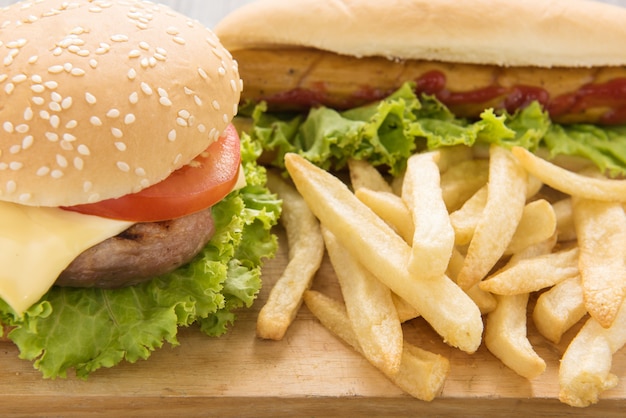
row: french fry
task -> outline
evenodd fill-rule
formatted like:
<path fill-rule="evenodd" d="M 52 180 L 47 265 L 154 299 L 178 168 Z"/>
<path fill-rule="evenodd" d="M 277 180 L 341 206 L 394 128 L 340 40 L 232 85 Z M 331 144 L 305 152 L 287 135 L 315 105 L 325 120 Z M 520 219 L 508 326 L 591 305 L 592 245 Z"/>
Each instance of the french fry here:
<path fill-rule="evenodd" d="M 387 182 L 378 169 L 365 160 L 359 160 L 351 158 L 347 162 L 349 170 L 351 184 L 354 191 L 358 190 L 361 188 L 367 188 L 371 190 L 392 193 L 391 185 Z"/>
<path fill-rule="evenodd" d="M 474 234 L 476 227 L 480 221 L 487 201 L 488 191 L 487 187 L 483 185 L 475 194 L 465 201 L 462 207 L 450 214 L 450 220 L 455 232 L 455 244 L 459 246 L 463 246 L 470 243 Z"/>
<path fill-rule="evenodd" d="M 568 197 L 553 203 L 553 207 L 556 217 L 558 238 L 560 242 L 564 242 L 576 240 L 577 238 L 573 220 L 572 200 Z"/>
<path fill-rule="evenodd" d="M 450 368 L 449 361 L 441 356 L 424 350 L 404 341 L 403 346 L 401 362 L 398 372 L 394 374 L 385 374 L 392 382 L 412 396 L 425 401 L 431 401 L 440 393 Z M 318 292 L 309 290 L 305 293 L 304 298 L 306 305 L 324 326 L 359 353 L 363 354 L 357 338 L 352 328 L 344 307 L 338 302 L 329 298 Z"/>
<path fill-rule="evenodd" d="M 414 231 L 414 227 L 410 212 L 400 196 L 392 193 L 377 191 L 368 188 L 362 187 L 355 191 L 356 197 L 371 209 L 389 225 L 410 245 L 412 244 Z"/>
<path fill-rule="evenodd" d="M 268 171 L 268 187 L 283 200 L 281 222 L 285 228 L 289 247 L 289 261 L 281 276 L 272 288 L 265 304 L 260 311 L 257 320 L 256 334 L 259 338 L 278 340 L 282 339 L 302 303 L 302 296 L 305 290 L 309 288 L 313 277 L 321 265 L 325 250 L 319 223 L 295 188 L 287 183 L 278 175 Z"/>
<path fill-rule="evenodd" d="M 392 292 L 391 296 L 397 312 L 399 319 L 401 323 L 414 319 L 420 316 L 419 312 L 412 306 L 401 297 Z"/>
<path fill-rule="evenodd" d="M 437 164 L 441 173 L 447 172 L 449 170 L 453 167 L 465 161 L 472 160 L 474 159 L 474 153 L 472 148 L 465 145 L 457 145 L 455 146 L 449 146 L 438 149 L 439 157 Z"/>
<path fill-rule="evenodd" d="M 411 304 L 422 316 L 443 338 L 449 344 L 469 353 L 474 352 L 480 345 L 483 327 L 480 311 L 474 302 L 451 280 L 446 275 L 430 280 L 415 280 L 406 269 L 412 249 L 381 219 L 370 209 L 356 198 L 343 182 L 331 174 L 313 165 L 300 156 L 291 153 L 285 155 L 285 164 L 297 188 L 319 220 L 329 228 L 337 238 L 371 273 L 388 286 L 391 290 Z"/>
<path fill-rule="evenodd" d="M 608 202 L 596 201 L 572 196 L 574 222 L 580 250 L 580 258 L 579 263 L 585 306 L 590 315 L 604 327 L 610 327 L 626 295 L 626 266 L 624 250 L 626 246 L 626 215 L 622 206 L 619 202 Z"/>
<path fill-rule="evenodd" d="M 519 295 L 507 296 L 497 296 L 497 308 L 487 315 L 485 330 L 485 344 L 489 351 L 502 361 L 506 365 L 520 375 L 528 379 L 532 379 L 543 373 L 546 367 L 545 361 L 536 353 L 527 337 L 526 316 L 526 311 L 529 294 L 524 293 Z"/>
<path fill-rule="evenodd" d="M 468 295 L 476 304 L 483 315 L 488 313 L 494 310 L 496 306 L 496 299 L 491 293 L 483 291 L 479 286 L 479 284 L 476 284 L 465 291 Z M 455 282 L 462 267 L 464 262 L 464 257 L 457 248 L 454 248 L 451 257 L 447 272 L 448 276 Z"/>
<path fill-rule="evenodd" d="M 340 244 L 332 233 L 322 225 L 322 233 L 329 257 L 340 284 L 345 305 L 352 328 L 356 336 L 364 356 L 374 365 L 388 375 L 392 375 L 398 372 L 402 356 L 403 334 L 400 321 L 389 288 L 373 276 Z"/>
<path fill-rule="evenodd" d="M 569 249 L 508 263 L 504 268 L 478 284 L 482 290 L 500 295 L 513 295 L 533 292 L 548 287 L 579 274 L 578 263 L 578 256 L 579 252 L 577 246 Z"/>
<path fill-rule="evenodd" d="M 463 161 L 451 166 L 441 174 L 441 186 L 443 199 L 449 212 L 453 212 L 461 207 L 465 201 L 475 194 L 477 190 L 484 186 L 487 182 L 488 178 L 488 169 L 489 163 L 487 159 L 471 159 Z"/>
<path fill-rule="evenodd" d="M 526 199 L 527 187 L 527 175 L 511 152 L 493 144 L 490 148 L 490 159 L 488 193 L 487 201 L 481 219 L 477 225 L 470 243 L 463 267 L 458 275 L 458 283 L 462 288 L 466 289 L 471 287 L 483 279 L 497 262 L 507 248 L 521 218 Z"/>
<path fill-rule="evenodd" d="M 419 154 L 414 154 L 408 160 L 402 191 L 402 198 L 411 214 L 414 231 L 411 247 L 412 249 L 408 264 L 408 271 L 418 280 L 430 280 L 444 275 L 454 246 L 454 231 L 450 222 L 449 215 L 442 197 L 439 168 L 436 163 L 439 157 L 438 151 Z"/>
<path fill-rule="evenodd" d="M 579 174 L 560 167 L 547 161 L 520 147 L 515 147 L 511 150 L 526 170 L 546 184 L 558 190 L 570 195 L 596 200 L 605 201 L 626 201 L 626 180 L 620 180 L 601 178 L 596 178 Z"/>
<path fill-rule="evenodd" d="M 566 404 L 577 407 L 585 407 L 597 402 L 601 393 L 616 386 L 618 382 L 618 377 L 611 373 L 612 359 L 614 353 L 626 344 L 626 309 L 623 303 L 612 325 L 606 329 L 591 316 L 571 342 L 562 357 L 559 370 L 559 382 L 560 386 L 559 399 Z"/>
<path fill-rule="evenodd" d="M 539 199 L 526 204 L 523 210 L 522 216 L 515 232 L 504 254 L 512 254 L 517 253 L 532 245 L 539 243 L 548 239 L 553 236 L 556 230 L 556 215 L 552 206 L 549 202 L 543 199 Z"/>
<path fill-rule="evenodd" d="M 537 300 L 532 314 L 533 322 L 541 335 L 556 344 L 559 343 L 564 333 L 585 316 L 586 312 L 583 299 L 582 288 L 579 275 L 562 281 L 540 295 Z"/>

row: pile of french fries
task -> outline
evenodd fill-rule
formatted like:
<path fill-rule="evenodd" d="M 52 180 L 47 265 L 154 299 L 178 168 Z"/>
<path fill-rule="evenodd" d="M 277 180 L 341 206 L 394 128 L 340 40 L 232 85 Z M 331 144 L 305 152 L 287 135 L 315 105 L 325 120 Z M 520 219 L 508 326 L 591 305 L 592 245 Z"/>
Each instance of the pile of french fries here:
<path fill-rule="evenodd" d="M 421 315 L 447 344 L 471 354 L 483 343 L 491 353 L 519 375 L 532 380 L 543 372 L 547 364 L 534 350 L 526 335 L 530 295 L 537 299 L 530 315 L 538 331 L 548 340 L 558 344 L 565 332 L 581 321 L 585 322 L 562 356 L 559 371 L 560 401 L 580 408 L 597 402 L 601 393 L 617 384 L 618 378 L 611 373 L 612 355 L 626 343 L 626 311 L 623 307 L 626 293 L 626 180 L 609 179 L 586 165 L 568 167 L 549 161 L 520 148 L 507 149 L 493 144 L 487 151 L 460 146 L 416 154 L 409 159 L 404 175 L 388 181 L 376 168 L 363 161 L 349 161 L 350 184 L 294 154 L 287 154 L 284 161 L 295 187 L 277 175 L 270 174 L 270 187 L 284 200 L 283 219 L 289 243 L 289 263 L 259 315 L 256 332 L 260 337 L 281 340 L 303 301 L 320 322 L 358 352 L 407 393 L 423 400 L 432 401 L 441 391 L 450 367 L 448 359 L 410 344 L 403 338 L 402 323 Z M 336 274 L 343 296 L 341 303 L 309 288 L 326 251 Z"/>

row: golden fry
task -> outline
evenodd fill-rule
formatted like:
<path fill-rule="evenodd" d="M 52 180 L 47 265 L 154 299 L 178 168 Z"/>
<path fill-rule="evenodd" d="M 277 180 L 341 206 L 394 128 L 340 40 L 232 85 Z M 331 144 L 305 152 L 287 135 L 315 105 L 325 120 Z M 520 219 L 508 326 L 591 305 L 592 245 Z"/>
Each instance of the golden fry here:
<path fill-rule="evenodd" d="M 483 325 L 481 315 L 477 306 L 455 283 L 446 276 L 431 280 L 415 280 L 406 269 L 412 249 L 381 219 L 370 209 L 356 198 L 343 182 L 331 174 L 315 166 L 296 154 L 286 154 L 285 159 L 286 166 L 298 189 L 317 218 L 331 230 L 337 238 L 371 273 L 388 286 L 391 290 L 411 304 L 422 316 L 444 339 L 449 344 L 467 352 L 474 352 L 481 343 Z"/>
<path fill-rule="evenodd" d="M 408 271 L 418 280 L 430 280 L 444 275 L 454 246 L 454 231 L 441 193 L 439 169 L 436 162 L 440 156 L 436 151 L 428 153 L 415 154 L 408 159 L 402 192 L 402 198 L 411 214 L 414 231 L 411 247 L 412 251 L 408 264 Z"/>
<path fill-rule="evenodd" d="M 624 250 L 626 246 L 626 216 L 620 202 L 605 202 L 573 197 L 573 217 L 580 250 L 580 269 L 585 305 L 589 314 L 605 327 L 610 327 L 626 295 L 626 264 Z"/>
<path fill-rule="evenodd" d="M 275 173 L 268 172 L 268 187 L 283 200 L 281 222 L 285 228 L 289 247 L 289 261 L 283 273 L 271 290 L 267 300 L 258 315 L 256 332 L 258 337 L 268 339 L 281 340 L 295 317 L 302 302 L 302 295 L 309 287 L 313 277 L 321 265 L 325 250 L 319 223 L 295 188 L 287 183 Z"/>
<path fill-rule="evenodd" d="M 476 227 L 465 259 L 465 263 L 458 276 L 458 284 L 465 289 L 469 288 L 482 280 L 494 266 L 507 248 L 521 218 L 525 204 L 527 189 L 527 175 L 510 151 L 492 144 L 490 148 L 490 159 L 488 193 L 487 201 L 481 219 Z"/>
<path fill-rule="evenodd" d="M 322 225 L 322 233 L 331 262 L 340 284 L 350 323 L 365 357 L 375 366 L 387 374 L 394 374 L 398 372 L 402 356 L 403 336 L 401 325 L 389 288 L 373 276 L 340 244 L 332 233 Z"/>
<path fill-rule="evenodd" d="M 392 193 L 392 189 L 390 184 L 385 179 L 376 167 L 375 167 L 368 162 L 363 160 L 349 159 L 348 162 L 351 184 L 354 191 L 356 191 L 362 188 L 366 188 L 371 190 Z"/>
<path fill-rule="evenodd" d="M 401 362 L 398 372 L 391 375 L 387 374 L 388 378 L 399 387 L 416 398 L 426 401 L 431 401 L 440 393 L 450 368 L 449 361 L 441 356 L 424 350 L 404 341 Z M 318 292 L 312 291 L 307 291 L 304 296 L 305 303 L 309 309 L 320 321 L 324 326 L 358 352 L 363 354 L 357 338 L 352 328 L 344 307 L 340 303 L 329 298 Z"/>
<path fill-rule="evenodd" d="M 584 305 L 581 282 L 579 276 L 575 276 L 560 282 L 539 296 L 533 310 L 533 322 L 540 333 L 546 338 L 556 344 L 560 342 L 562 335 L 581 319 L 587 313 Z"/>
<path fill-rule="evenodd" d="M 390 226 L 410 245 L 412 244 L 414 229 L 413 221 L 409 210 L 406 206 L 401 197 L 392 193 L 377 191 L 362 187 L 355 191 L 356 197 L 371 209 Z"/>

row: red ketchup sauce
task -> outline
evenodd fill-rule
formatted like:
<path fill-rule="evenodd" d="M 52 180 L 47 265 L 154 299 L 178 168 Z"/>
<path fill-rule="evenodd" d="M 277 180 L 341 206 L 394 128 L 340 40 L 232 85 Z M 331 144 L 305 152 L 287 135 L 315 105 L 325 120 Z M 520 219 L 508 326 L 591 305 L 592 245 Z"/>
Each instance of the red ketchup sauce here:
<path fill-rule="evenodd" d="M 605 124 L 619 124 L 626 123 L 626 78 L 619 78 L 603 83 L 591 83 L 583 86 L 576 91 L 551 98 L 547 90 L 536 86 L 517 85 L 510 87 L 494 85 L 468 91 L 454 92 L 447 89 L 447 82 L 445 74 L 439 71 L 429 71 L 416 79 L 415 93 L 432 95 L 454 111 L 455 106 L 484 104 L 499 109 L 504 109 L 511 113 L 535 101 L 539 102 L 555 120 L 568 115 L 584 113 L 587 109 L 606 108 L 598 123 Z M 346 109 L 382 99 L 394 91 L 373 88 L 368 86 L 360 86 L 347 98 L 334 98 L 327 90 L 323 82 L 317 82 L 310 88 L 304 89 L 300 88 L 262 98 L 272 105 L 283 107 L 307 108 L 322 105 L 334 107 L 338 109 Z"/>

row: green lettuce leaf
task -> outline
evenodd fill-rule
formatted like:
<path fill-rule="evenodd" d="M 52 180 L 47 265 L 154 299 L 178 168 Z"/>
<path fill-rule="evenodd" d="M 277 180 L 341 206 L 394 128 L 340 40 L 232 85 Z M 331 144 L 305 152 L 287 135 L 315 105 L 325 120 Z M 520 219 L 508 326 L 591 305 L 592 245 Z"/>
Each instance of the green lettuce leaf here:
<path fill-rule="evenodd" d="M 234 192 L 213 208 L 216 231 L 210 242 L 193 261 L 173 272 L 136 286 L 112 290 L 92 289 L 53 288 L 20 318 L 5 302 L 0 300 L 0 321 L 14 328 L 8 336 L 20 349 L 20 358 L 32 361 L 46 378 L 66 377 L 68 372 L 73 369 L 78 377 L 84 378 L 101 367 L 111 367 L 124 360 L 132 363 L 140 359 L 147 359 L 154 350 L 166 343 L 177 346 L 177 328 L 197 323 L 203 332 L 211 336 L 223 335 L 235 319 L 235 310 L 251 306 L 261 286 L 261 266 L 264 259 L 273 256 L 277 247 L 277 238 L 270 231 L 280 215 L 280 201 L 265 188 L 265 169 L 255 163 L 262 149 L 245 134 L 242 138 L 242 158 L 247 184 L 244 188 Z"/>
<path fill-rule="evenodd" d="M 324 107 L 311 109 L 307 114 L 269 114 L 265 103 L 259 103 L 246 114 L 254 119 L 251 131 L 253 139 L 260 142 L 265 149 L 275 154 L 274 165 L 283 167 L 284 153 L 296 152 L 323 168 L 337 170 L 344 167 L 348 158 L 365 159 L 377 166 L 385 166 L 391 175 L 397 175 L 404 170 L 408 157 L 415 152 L 458 145 L 497 144 L 507 147 L 518 146 L 534 151 L 541 147 L 547 148 L 553 157 L 560 154 L 585 157 L 591 160 L 602 170 L 615 176 L 626 174 L 626 127 L 601 127 L 590 125 L 554 125 L 539 103 L 535 102 L 513 114 L 486 109 L 476 121 L 457 117 L 433 96 L 416 97 L 412 83 L 406 83 L 386 99 L 369 105 L 341 112 Z"/>

